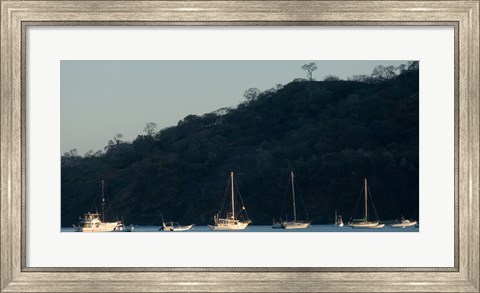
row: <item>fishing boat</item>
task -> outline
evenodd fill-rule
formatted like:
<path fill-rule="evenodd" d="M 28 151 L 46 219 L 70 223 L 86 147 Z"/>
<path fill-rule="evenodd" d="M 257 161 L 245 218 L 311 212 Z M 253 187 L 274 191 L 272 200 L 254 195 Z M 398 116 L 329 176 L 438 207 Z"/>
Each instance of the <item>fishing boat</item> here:
<path fill-rule="evenodd" d="M 335 225 L 340 226 L 338 227 L 342 227 L 344 226 L 343 219 L 342 215 L 338 215 L 337 212 L 337 210 L 335 210 Z"/>
<path fill-rule="evenodd" d="M 113 222 L 104 222 L 101 218 L 101 214 L 97 213 L 91 213 L 89 212 L 85 214 L 83 218 L 80 222 L 78 226 L 74 226 L 76 232 L 111 232 L 119 229 L 122 225 L 121 221 Z"/>
<path fill-rule="evenodd" d="M 97 212 L 93 213 L 87 212 L 81 219 L 78 226 L 73 225 L 76 232 L 128 232 L 133 231 L 133 227 L 125 227 L 122 221 L 106 222 L 104 218 L 105 214 L 105 193 L 104 180 L 101 180 L 101 202 L 102 212 L 101 214 Z"/>
<path fill-rule="evenodd" d="M 401 228 L 412 227 L 417 225 L 417 221 L 411 221 L 407 219 L 405 219 L 402 215 L 401 220 L 402 221 L 392 224 L 391 227 L 396 228 Z"/>
<path fill-rule="evenodd" d="M 231 211 L 227 212 L 225 217 L 221 217 L 219 212 L 214 217 L 214 225 L 209 225 L 211 230 L 241 230 L 246 229 L 248 225 L 252 223 L 252 222 L 248 217 L 243 201 L 240 195 L 241 204 L 242 202 L 242 207 L 240 211 L 236 213 L 235 208 L 235 194 L 234 190 L 235 190 L 234 174 L 232 171 L 230 174 L 231 196 Z M 240 219 L 241 212 L 245 215 L 245 219 Z"/>
<path fill-rule="evenodd" d="M 165 222 L 163 219 L 163 214 L 162 216 L 162 227 L 158 230 L 161 231 L 167 231 L 178 232 L 185 231 L 189 230 L 193 228 L 194 224 L 183 226 L 179 224 L 181 223 L 171 221 L 166 223 Z"/>
<path fill-rule="evenodd" d="M 369 221 L 368 218 L 368 203 L 369 191 L 367 179 L 365 177 L 364 182 L 364 217 L 359 219 L 351 219 L 348 224 L 350 227 L 355 228 L 366 228 L 375 229 L 382 228 L 386 225 L 379 222 L 377 211 L 376 213 L 376 211 L 374 205 L 373 208 L 376 216 L 376 220 L 373 220 Z M 356 207 L 353 214 L 355 215 L 356 209 L 358 207 L 358 203 Z"/>
<path fill-rule="evenodd" d="M 307 220 L 305 221 L 297 220 L 296 205 L 295 185 L 294 180 L 294 174 L 295 173 L 291 172 L 291 181 L 292 189 L 293 209 L 293 220 L 291 221 L 284 221 L 281 226 L 285 229 L 303 229 L 307 228 L 311 226 L 311 222 Z M 306 213 L 306 208 L 305 211 Z"/>

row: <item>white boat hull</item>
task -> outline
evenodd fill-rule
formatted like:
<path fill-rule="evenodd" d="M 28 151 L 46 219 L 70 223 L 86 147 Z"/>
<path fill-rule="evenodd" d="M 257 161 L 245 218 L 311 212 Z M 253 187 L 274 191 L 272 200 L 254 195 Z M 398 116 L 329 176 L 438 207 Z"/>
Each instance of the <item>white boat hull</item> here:
<path fill-rule="evenodd" d="M 381 224 L 378 222 L 359 222 L 357 223 L 349 223 L 349 226 L 353 228 L 366 228 L 375 229 L 382 228 L 386 225 L 385 224 Z"/>
<path fill-rule="evenodd" d="M 193 224 L 191 225 L 176 227 L 171 227 L 167 226 L 163 228 L 163 231 L 165 231 L 178 232 L 190 230 L 194 225 Z"/>
<path fill-rule="evenodd" d="M 303 229 L 307 228 L 311 226 L 311 223 L 295 222 L 284 222 L 282 225 L 284 229 Z"/>
<path fill-rule="evenodd" d="M 107 222 L 105 223 L 100 223 L 97 225 L 95 224 L 91 227 L 76 227 L 75 230 L 77 232 L 110 232 L 114 231 L 119 228 L 119 223 L 117 222 Z"/>
<path fill-rule="evenodd" d="M 246 229 L 250 222 L 236 222 L 238 223 L 234 223 L 225 224 L 221 223 L 211 226 L 213 225 L 209 225 L 209 226 L 211 229 L 212 230 L 241 230 Z"/>
<path fill-rule="evenodd" d="M 391 227 L 396 228 L 401 228 L 412 227 L 416 225 L 417 225 L 417 221 L 407 221 L 400 223 L 392 224 Z"/>

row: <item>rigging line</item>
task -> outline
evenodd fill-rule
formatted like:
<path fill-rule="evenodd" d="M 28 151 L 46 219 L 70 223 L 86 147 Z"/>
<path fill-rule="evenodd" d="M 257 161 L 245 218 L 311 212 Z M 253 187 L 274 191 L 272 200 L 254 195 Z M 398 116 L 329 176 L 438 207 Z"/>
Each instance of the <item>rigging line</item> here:
<path fill-rule="evenodd" d="M 372 196 L 370 191 L 370 187 L 368 190 L 368 194 L 370 198 L 370 200 L 372 204 L 372 206 L 374 210 L 376 217 L 377 222 L 379 219 L 378 214 L 376 210 Z"/>
<path fill-rule="evenodd" d="M 248 214 L 245 208 L 243 207 L 245 207 L 240 191 L 236 182 L 235 180 L 234 183 L 238 193 L 242 206 L 242 207 L 241 211 L 244 211 L 247 218 L 248 219 L 249 219 Z"/>
<path fill-rule="evenodd" d="M 222 212 L 226 201 L 228 190 L 230 185 L 229 181 L 231 180 L 227 180 L 227 182 L 224 193 L 224 196 L 221 202 L 221 206 L 220 207 L 219 212 Z"/>
<path fill-rule="evenodd" d="M 354 219 L 359 206 L 360 201 L 362 197 L 363 183 L 359 193 L 361 195 L 358 198 L 352 214 L 350 218 L 352 220 Z"/>
<path fill-rule="evenodd" d="M 301 202 L 303 207 L 306 214 L 307 219 L 307 221 L 309 217 L 308 212 L 304 203 L 303 198 L 303 197 L 297 183 L 296 185 L 298 193 L 299 193 Z"/>
<path fill-rule="evenodd" d="M 287 185 L 284 196 L 282 204 L 282 206 L 280 214 L 280 219 L 282 219 L 283 215 L 282 216 L 285 206 L 285 205 L 287 198 L 288 193 L 290 186 L 290 179 L 291 178 L 287 179 Z"/>
<path fill-rule="evenodd" d="M 111 203 L 112 202 L 109 197 L 109 195 L 106 188 L 104 188 L 105 197 L 107 202 L 107 211 L 109 211 L 111 216 L 113 216 L 114 219 L 116 219 L 118 218 L 115 214 L 113 207 Z M 104 217 L 106 216 L 105 214 Z M 107 213 L 106 211 L 105 213 Z"/>
<path fill-rule="evenodd" d="M 94 206 L 96 211 L 97 209 L 96 205 L 98 196 L 99 195 L 101 191 L 100 192 L 101 188 L 101 183 L 100 183 L 97 189 L 97 192 L 95 193 L 95 197 L 93 202 L 92 203 L 90 210 L 93 210 Z"/>

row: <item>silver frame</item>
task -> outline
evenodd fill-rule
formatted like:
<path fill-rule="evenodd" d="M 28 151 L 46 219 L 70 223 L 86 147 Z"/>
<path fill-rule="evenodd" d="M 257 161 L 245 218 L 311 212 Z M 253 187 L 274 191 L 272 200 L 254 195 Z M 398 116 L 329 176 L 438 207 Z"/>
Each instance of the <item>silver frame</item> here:
<path fill-rule="evenodd" d="M 286 292 L 304 291 L 315 292 L 359 292 L 363 291 L 390 292 L 480 292 L 479 260 L 479 79 L 479 0 L 465 1 L 316 1 L 77 1 L 15 1 L 1 0 L 1 17 L 0 136 L 0 185 L 1 189 L 0 214 L 0 292 L 41 291 L 104 292 L 227 291 Z M 450 268 L 180 268 L 30 268 L 26 266 L 25 202 L 26 188 L 25 168 L 26 164 L 25 109 L 26 27 L 35 25 L 213 25 L 294 25 L 391 26 L 395 25 L 422 26 L 453 26 L 455 31 L 455 247 L 454 267 Z"/>

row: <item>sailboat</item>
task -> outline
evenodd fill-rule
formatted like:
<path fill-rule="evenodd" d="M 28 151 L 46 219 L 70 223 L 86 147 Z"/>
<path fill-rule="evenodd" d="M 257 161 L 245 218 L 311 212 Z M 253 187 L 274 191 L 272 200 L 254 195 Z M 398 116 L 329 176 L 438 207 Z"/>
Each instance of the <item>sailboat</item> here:
<path fill-rule="evenodd" d="M 311 222 L 309 221 L 303 221 L 297 220 L 296 210 L 295 191 L 294 175 L 292 171 L 291 173 L 292 192 L 293 206 L 293 221 L 283 221 L 282 225 L 284 229 L 303 229 L 307 228 L 311 226 Z"/>
<path fill-rule="evenodd" d="M 335 225 L 340 226 L 338 227 L 342 227 L 344 226 L 343 219 L 342 215 L 338 215 L 337 212 L 337 210 L 335 210 Z"/>
<path fill-rule="evenodd" d="M 351 219 L 351 221 L 347 224 L 351 227 L 356 228 L 382 228 L 386 225 L 385 224 L 381 224 L 378 219 L 378 215 L 375 215 L 377 219 L 373 221 L 368 221 L 368 193 L 369 193 L 367 180 L 368 179 L 364 178 L 364 218 L 358 219 Z M 376 210 L 374 208 L 375 214 L 376 214 Z"/>
<path fill-rule="evenodd" d="M 239 220 L 239 213 L 235 214 L 235 203 L 234 180 L 234 173 L 232 172 L 230 173 L 231 189 L 231 211 L 226 213 L 226 217 L 222 218 L 218 212 L 214 217 L 214 225 L 208 225 L 213 230 L 241 230 L 245 229 L 248 225 L 252 223 L 252 221 L 248 219 L 248 215 L 246 220 Z M 247 211 L 243 205 L 243 200 L 242 202 L 242 211 Z"/>
<path fill-rule="evenodd" d="M 73 225 L 76 232 L 121 232 L 129 232 L 133 230 L 133 227 L 125 227 L 122 221 L 109 222 L 105 222 L 105 193 L 104 180 L 101 180 L 101 202 L 102 212 L 101 214 L 97 212 L 93 213 L 87 212 L 84 216 L 80 221 L 78 226 Z"/>

